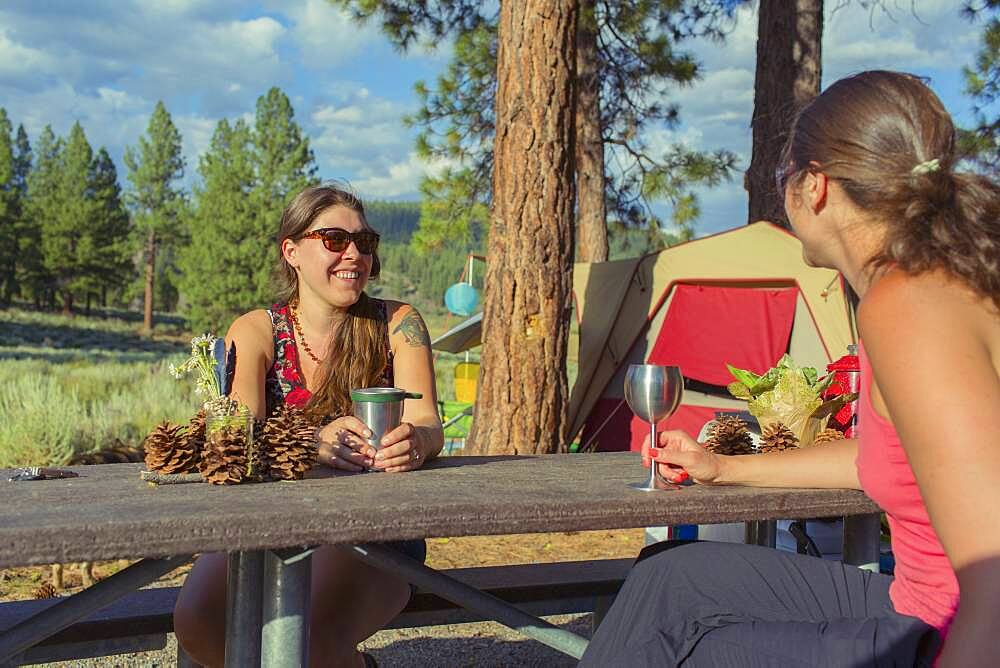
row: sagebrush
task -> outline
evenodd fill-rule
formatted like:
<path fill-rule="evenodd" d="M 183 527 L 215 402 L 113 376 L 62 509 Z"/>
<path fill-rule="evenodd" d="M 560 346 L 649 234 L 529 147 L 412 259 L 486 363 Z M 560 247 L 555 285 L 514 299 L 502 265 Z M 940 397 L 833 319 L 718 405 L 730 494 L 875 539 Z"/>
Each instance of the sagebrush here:
<path fill-rule="evenodd" d="M 166 419 L 182 422 L 194 413 L 197 403 L 188 384 L 176 382 L 166 371 L 166 363 L 175 359 L 152 362 L 61 363 L 38 359 L 0 360 L 0 375 L 5 381 L 0 387 L 0 467 L 65 464 L 75 454 L 98 450 L 119 443 L 136 446 L 157 422 Z"/>

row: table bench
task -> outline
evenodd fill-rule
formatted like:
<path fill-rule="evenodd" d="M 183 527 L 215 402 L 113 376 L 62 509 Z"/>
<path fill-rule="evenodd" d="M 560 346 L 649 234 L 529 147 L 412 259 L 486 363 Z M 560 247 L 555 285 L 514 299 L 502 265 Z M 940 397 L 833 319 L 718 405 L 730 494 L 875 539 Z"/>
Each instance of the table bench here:
<path fill-rule="evenodd" d="M 633 563 L 634 559 L 608 559 L 603 560 L 481 567 L 444 570 L 445 574 L 514 605 L 533 615 L 544 616 L 601 611 L 610 605 Z M 96 613 L 46 639 L 17 658 L 12 665 L 71 660 L 162 649 L 167 643 L 166 635 L 173 632 L 173 610 L 180 587 L 145 589 L 129 594 Z M 387 628 L 407 628 L 484 621 L 481 617 L 432 593 L 418 590 L 405 608 Z M 0 603 L 0 632 L 57 603 L 59 598 Z"/>

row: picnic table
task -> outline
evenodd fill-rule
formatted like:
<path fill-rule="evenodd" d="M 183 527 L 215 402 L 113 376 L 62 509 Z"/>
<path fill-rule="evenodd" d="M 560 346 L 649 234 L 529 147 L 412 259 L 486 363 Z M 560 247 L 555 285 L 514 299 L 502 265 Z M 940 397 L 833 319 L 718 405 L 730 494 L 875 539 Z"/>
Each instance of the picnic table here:
<path fill-rule="evenodd" d="M 10 471 L 0 471 L 0 567 L 140 557 L 137 563 L 0 634 L 0 665 L 44 638 L 181 565 L 199 552 L 226 551 L 231 555 L 226 665 L 300 666 L 307 654 L 310 556 L 316 546 L 330 544 L 350 545 L 359 557 L 454 602 L 514 628 L 576 657 L 582 653 L 587 641 L 382 546 L 381 542 L 420 538 L 630 528 L 635 527 L 842 516 L 848 518 L 845 541 L 845 561 L 859 563 L 877 560 L 877 506 L 860 491 L 840 490 L 687 486 L 675 491 L 641 492 L 627 486 L 647 476 L 636 452 L 559 455 L 439 458 L 417 471 L 401 474 L 339 474 L 319 468 L 302 481 L 220 486 L 198 483 L 153 486 L 140 480 L 141 464 L 77 467 L 78 478 L 6 483 Z"/>

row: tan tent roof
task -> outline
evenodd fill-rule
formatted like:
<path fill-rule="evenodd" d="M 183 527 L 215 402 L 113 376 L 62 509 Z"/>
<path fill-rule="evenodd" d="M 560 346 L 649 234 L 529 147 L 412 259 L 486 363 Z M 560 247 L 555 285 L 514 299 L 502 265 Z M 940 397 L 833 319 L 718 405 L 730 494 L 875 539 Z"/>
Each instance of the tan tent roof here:
<path fill-rule="evenodd" d="M 642 258 L 595 264 L 577 264 L 574 269 L 574 289 L 580 323 L 579 370 L 569 405 L 570 439 L 578 433 L 594 405 L 642 335 L 661 312 L 670 295 L 671 289 L 676 283 L 729 285 L 751 287 L 798 286 L 804 307 L 803 313 L 810 315 L 818 336 L 818 350 L 807 356 L 821 359 L 803 361 L 811 363 L 828 362 L 844 353 L 848 344 L 855 341 L 848 305 L 837 271 L 808 267 L 802 259 L 801 244 L 793 235 L 767 222 L 759 222 L 669 248 Z"/>

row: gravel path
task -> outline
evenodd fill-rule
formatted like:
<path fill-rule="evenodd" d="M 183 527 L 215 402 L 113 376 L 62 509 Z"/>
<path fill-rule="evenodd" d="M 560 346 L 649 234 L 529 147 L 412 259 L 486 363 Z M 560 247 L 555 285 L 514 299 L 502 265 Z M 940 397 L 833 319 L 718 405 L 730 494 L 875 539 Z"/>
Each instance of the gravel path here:
<path fill-rule="evenodd" d="M 576 665 L 576 661 L 540 643 L 526 639 L 510 629 L 496 623 L 485 622 L 385 631 L 379 632 L 363 644 L 363 649 L 370 652 L 383 668 L 413 668 L 422 667 L 461 668 L 474 666 L 478 668 L 525 667 L 568 668 Z M 171 635 L 165 650 L 79 661 L 44 664 L 52 667 L 71 668 L 167 668 L 175 665 L 176 639 Z M 589 638 L 591 614 L 547 617 L 550 622 Z"/>

